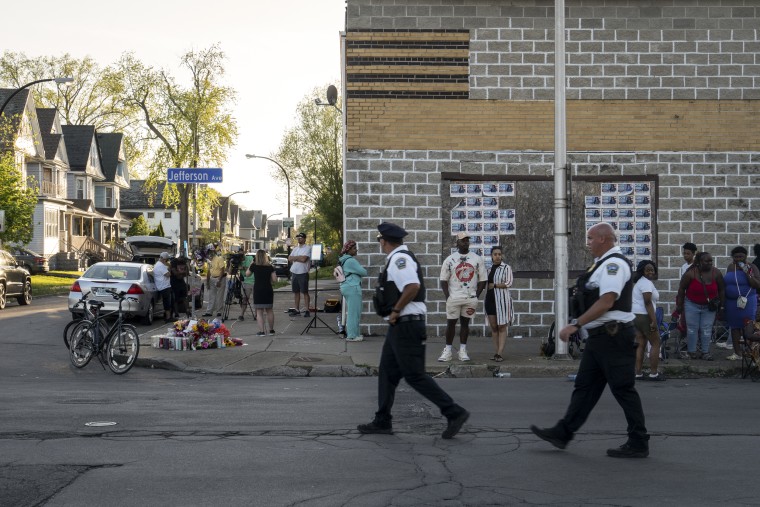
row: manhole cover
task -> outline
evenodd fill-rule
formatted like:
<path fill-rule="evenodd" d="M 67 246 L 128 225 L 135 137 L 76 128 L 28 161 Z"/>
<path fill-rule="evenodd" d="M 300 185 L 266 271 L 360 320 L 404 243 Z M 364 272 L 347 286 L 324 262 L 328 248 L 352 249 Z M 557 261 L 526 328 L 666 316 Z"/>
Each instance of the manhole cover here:
<path fill-rule="evenodd" d="M 89 422 L 85 423 L 85 426 L 94 427 L 100 427 L 113 426 L 118 424 L 116 422 L 106 421 L 92 421 L 94 422 Z"/>
<path fill-rule="evenodd" d="M 296 356 L 291 360 L 301 362 L 319 362 L 323 360 L 322 358 L 303 356 Z"/>

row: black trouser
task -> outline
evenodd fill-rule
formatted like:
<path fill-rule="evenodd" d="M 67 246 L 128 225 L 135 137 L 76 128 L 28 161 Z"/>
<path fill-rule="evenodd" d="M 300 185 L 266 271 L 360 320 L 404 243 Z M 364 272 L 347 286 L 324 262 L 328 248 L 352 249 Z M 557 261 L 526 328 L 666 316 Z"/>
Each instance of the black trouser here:
<path fill-rule="evenodd" d="M 631 326 L 620 329 L 616 336 L 611 336 L 605 332 L 589 337 L 581 359 L 570 404 L 565 415 L 558 425 L 568 439 L 583 425 L 600 398 L 607 383 L 616 400 L 623 409 L 627 422 L 627 430 L 630 441 L 634 444 L 646 445 L 648 438 L 640 396 L 635 389 L 635 329 Z"/>
<path fill-rule="evenodd" d="M 389 327 L 382 350 L 379 368 L 379 407 L 374 420 L 379 424 L 390 424 L 392 418 L 391 411 L 394 401 L 396 389 L 402 377 L 414 389 L 437 406 L 445 417 L 450 418 L 460 415 L 464 409 L 455 403 L 451 397 L 429 376 L 425 372 L 425 351 L 426 333 L 425 320 L 398 323 Z"/>

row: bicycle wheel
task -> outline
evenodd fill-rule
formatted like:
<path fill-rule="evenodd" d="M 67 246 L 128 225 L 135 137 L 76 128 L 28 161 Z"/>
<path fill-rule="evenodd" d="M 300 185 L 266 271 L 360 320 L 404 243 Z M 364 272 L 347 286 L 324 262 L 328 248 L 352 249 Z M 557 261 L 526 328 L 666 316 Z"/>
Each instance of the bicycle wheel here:
<path fill-rule="evenodd" d="M 74 335 L 78 327 L 84 323 L 92 324 L 92 321 L 84 319 L 78 319 L 68 323 L 64 329 L 63 333 L 63 337 L 64 343 L 67 349 L 70 348 L 71 339 Z M 98 325 L 100 329 L 100 336 L 105 337 L 108 331 L 108 326 L 102 321 L 98 321 Z"/>
<path fill-rule="evenodd" d="M 72 364 L 77 368 L 82 368 L 88 364 L 92 357 L 94 352 L 94 329 L 91 322 L 87 321 L 82 321 L 75 329 L 70 341 L 70 359 Z"/>
<path fill-rule="evenodd" d="M 134 327 L 122 324 L 121 329 L 114 333 L 109 340 L 106 357 L 108 365 L 112 372 L 116 374 L 123 374 L 130 370 L 139 354 L 139 336 Z"/>

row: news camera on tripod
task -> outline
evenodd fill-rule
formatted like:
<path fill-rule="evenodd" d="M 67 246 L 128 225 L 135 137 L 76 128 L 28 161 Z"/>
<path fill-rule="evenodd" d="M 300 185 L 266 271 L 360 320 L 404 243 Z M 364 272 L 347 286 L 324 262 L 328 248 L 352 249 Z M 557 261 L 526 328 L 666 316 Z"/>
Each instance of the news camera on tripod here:
<path fill-rule="evenodd" d="M 229 319 L 229 311 L 235 300 L 238 301 L 241 307 L 241 314 L 238 320 L 244 320 L 244 315 L 246 307 L 248 307 L 255 320 L 255 313 L 251 305 L 249 291 L 244 287 L 245 275 L 245 268 L 244 264 L 245 258 L 242 248 L 238 246 L 235 250 L 226 255 L 226 269 L 228 274 L 226 292 L 222 314 L 222 321 Z"/>

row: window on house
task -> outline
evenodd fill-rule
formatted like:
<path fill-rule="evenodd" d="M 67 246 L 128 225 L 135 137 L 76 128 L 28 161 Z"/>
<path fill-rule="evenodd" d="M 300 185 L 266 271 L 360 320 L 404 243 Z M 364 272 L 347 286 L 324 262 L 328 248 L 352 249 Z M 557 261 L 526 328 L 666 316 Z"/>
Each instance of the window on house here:
<path fill-rule="evenodd" d="M 172 213 L 170 212 L 165 212 L 164 214 L 164 218 L 168 219 L 172 218 Z"/>
<path fill-rule="evenodd" d="M 148 219 L 152 219 L 155 218 L 155 212 L 147 212 L 147 217 Z"/>
<path fill-rule="evenodd" d="M 85 199 L 85 182 L 83 178 L 77 178 L 76 181 L 76 199 Z"/>
<path fill-rule="evenodd" d="M 109 187 L 105 187 L 105 207 L 108 208 L 114 208 L 114 192 L 113 188 Z"/>
<path fill-rule="evenodd" d="M 56 209 L 52 209 L 46 208 L 44 212 L 45 226 L 45 237 L 57 237 L 59 232 L 59 214 Z"/>

